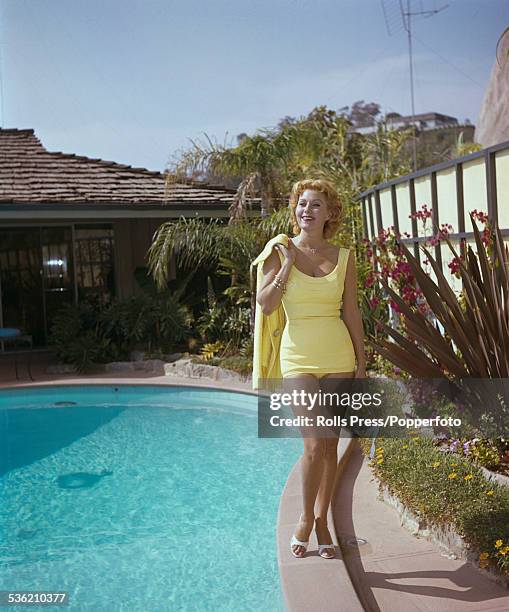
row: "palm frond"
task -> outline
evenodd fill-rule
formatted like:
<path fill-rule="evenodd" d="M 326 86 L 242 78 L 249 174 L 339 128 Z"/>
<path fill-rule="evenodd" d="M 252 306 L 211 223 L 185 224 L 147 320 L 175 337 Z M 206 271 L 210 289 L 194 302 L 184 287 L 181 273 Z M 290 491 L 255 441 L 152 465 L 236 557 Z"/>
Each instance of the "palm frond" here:
<path fill-rule="evenodd" d="M 203 220 L 194 218 L 188 219 L 182 217 L 177 221 L 171 221 L 163 223 L 154 234 L 153 241 L 148 251 L 148 267 L 150 272 L 159 288 L 164 287 L 168 278 L 170 257 L 175 253 L 178 266 L 187 269 L 201 266 L 212 267 L 217 263 L 218 244 L 223 242 L 223 232 L 219 219 L 211 219 L 205 229 Z"/>

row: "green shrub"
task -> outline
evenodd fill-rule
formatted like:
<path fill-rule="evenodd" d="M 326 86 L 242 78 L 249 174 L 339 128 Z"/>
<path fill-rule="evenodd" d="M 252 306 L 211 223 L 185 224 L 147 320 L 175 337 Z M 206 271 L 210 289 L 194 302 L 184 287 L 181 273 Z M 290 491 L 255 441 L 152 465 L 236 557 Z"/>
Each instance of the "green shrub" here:
<path fill-rule="evenodd" d="M 247 307 L 240 307 L 228 301 L 218 302 L 208 307 L 198 320 L 196 328 L 202 339 L 208 342 L 223 341 L 236 347 L 240 346 L 241 342 L 250 334 L 250 309 Z"/>
<path fill-rule="evenodd" d="M 131 350 L 135 348 L 143 349 L 149 352 L 159 349 L 163 351 L 169 351 L 178 343 L 184 340 L 190 331 L 192 320 L 192 316 L 188 308 L 182 304 L 172 295 L 168 293 L 154 295 L 144 293 L 122 300 L 118 300 L 114 302 L 100 314 L 99 320 L 106 336 L 112 340 L 123 354 L 127 354 Z"/>
<path fill-rule="evenodd" d="M 235 371 L 244 375 L 251 374 L 252 370 L 252 361 L 248 358 L 244 357 L 240 355 L 235 356 L 230 356 L 226 357 L 217 360 L 217 365 L 221 366 L 221 367 Z"/>
<path fill-rule="evenodd" d="M 60 361 L 73 365 L 81 372 L 89 370 L 97 363 L 101 363 L 128 358 L 130 351 L 136 348 L 145 350 L 149 353 L 161 353 L 170 352 L 176 344 L 182 341 L 189 335 L 192 323 L 192 316 L 186 306 L 180 303 L 175 296 L 167 293 L 153 295 L 145 293 L 123 300 L 117 300 L 105 307 L 85 302 L 75 306 L 67 305 L 56 314 L 50 333 L 50 341 Z"/>
<path fill-rule="evenodd" d="M 50 332 L 50 343 L 55 351 L 57 357 L 61 362 L 74 365 L 79 372 L 91 371 L 95 363 L 110 361 L 116 357 L 116 347 L 102 334 L 98 318 L 97 307 L 90 303 L 84 302 L 76 306 L 66 305 L 55 314 Z"/>

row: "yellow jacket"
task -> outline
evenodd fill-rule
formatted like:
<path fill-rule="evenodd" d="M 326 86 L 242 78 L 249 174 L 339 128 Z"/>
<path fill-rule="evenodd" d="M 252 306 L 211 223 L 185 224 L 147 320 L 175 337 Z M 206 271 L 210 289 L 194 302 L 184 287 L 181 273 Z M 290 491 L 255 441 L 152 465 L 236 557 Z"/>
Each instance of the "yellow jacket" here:
<path fill-rule="evenodd" d="M 254 348 L 252 382 L 253 389 L 263 388 L 274 391 L 275 385 L 273 381 L 282 378 L 280 363 L 280 345 L 281 337 L 286 321 L 286 317 L 282 304 L 268 316 L 263 313 L 260 305 L 256 301 L 254 335 Z M 251 268 L 257 264 L 257 289 L 263 280 L 263 263 L 272 252 L 272 248 L 277 244 L 288 246 L 289 237 L 284 234 L 280 234 L 268 241 L 263 250 L 251 264 Z"/>

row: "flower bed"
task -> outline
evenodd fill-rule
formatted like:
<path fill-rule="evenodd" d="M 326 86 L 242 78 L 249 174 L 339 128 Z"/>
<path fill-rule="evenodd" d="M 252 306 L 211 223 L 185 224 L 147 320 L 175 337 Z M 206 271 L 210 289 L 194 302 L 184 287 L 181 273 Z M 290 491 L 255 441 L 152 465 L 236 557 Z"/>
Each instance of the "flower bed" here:
<path fill-rule="evenodd" d="M 479 567 L 489 570 L 502 578 L 509 586 L 509 488 L 495 482 L 488 481 L 479 467 L 466 458 L 439 451 L 432 440 L 415 436 L 407 440 L 395 439 L 377 439 L 376 453 L 370 463 L 375 475 L 390 494 L 396 498 L 417 517 L 420 523 L 443 531 L 451 528 L 463 539 L 471 560 L 478 561 Z M 364 453 L 369 454 L 370 440 L 361 440 Z"/>

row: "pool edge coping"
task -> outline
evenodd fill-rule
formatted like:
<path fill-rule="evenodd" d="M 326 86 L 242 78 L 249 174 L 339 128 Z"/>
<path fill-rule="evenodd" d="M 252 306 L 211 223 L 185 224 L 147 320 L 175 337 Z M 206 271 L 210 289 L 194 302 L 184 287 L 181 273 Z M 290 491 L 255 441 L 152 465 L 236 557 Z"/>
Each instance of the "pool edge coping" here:
<path fill-rule="evenodd" d="M 351 578 L 337 535 L 339 527 L 334 520 L 332 508 L 328 512 L 329 524 L 332 528 L 333 541 L 336 546 L 336 558 L 329 560 L 318 557 L 316 539 L 312 534 L 306 558 L 300 559 L 293 557 L 290 548 L 290 539 L 299 516 L 302 496 L 300 488 L 300 458 L 294 465 L 289 475 L 281 496 L 277 521 L 277 548 L 281 587 L 288 612 L 306 612 L 312 609 L 319 609 L 323 612 L 337 612 L 339 603 L 351 612 L 360 612 L 364 610 Z M 351 437 L 342 437 L 339 442 L 338 463 L 332 498 L 334 504 L 341 475 L 351 454 L 355 440 Z"/>
<path fill-rule="evenodd" d="M 197 379 L 172 376 L 170 381 L 168 376 L 131 378 L 115 377 L 90 377 L 36 381 L 32 382 L 25 381 L 19 382 L 0 383 L 0 394 L 2 391 L 69 386 L 163 386 L 194 387 L 212 390 L 221 390 L 253 395 L 258 395 L 258 391 L 252 389 L 251 386 L 233 386 L 229 384 L 216 384 L 220 381 L 215 381 L 211 379 Z"/>

